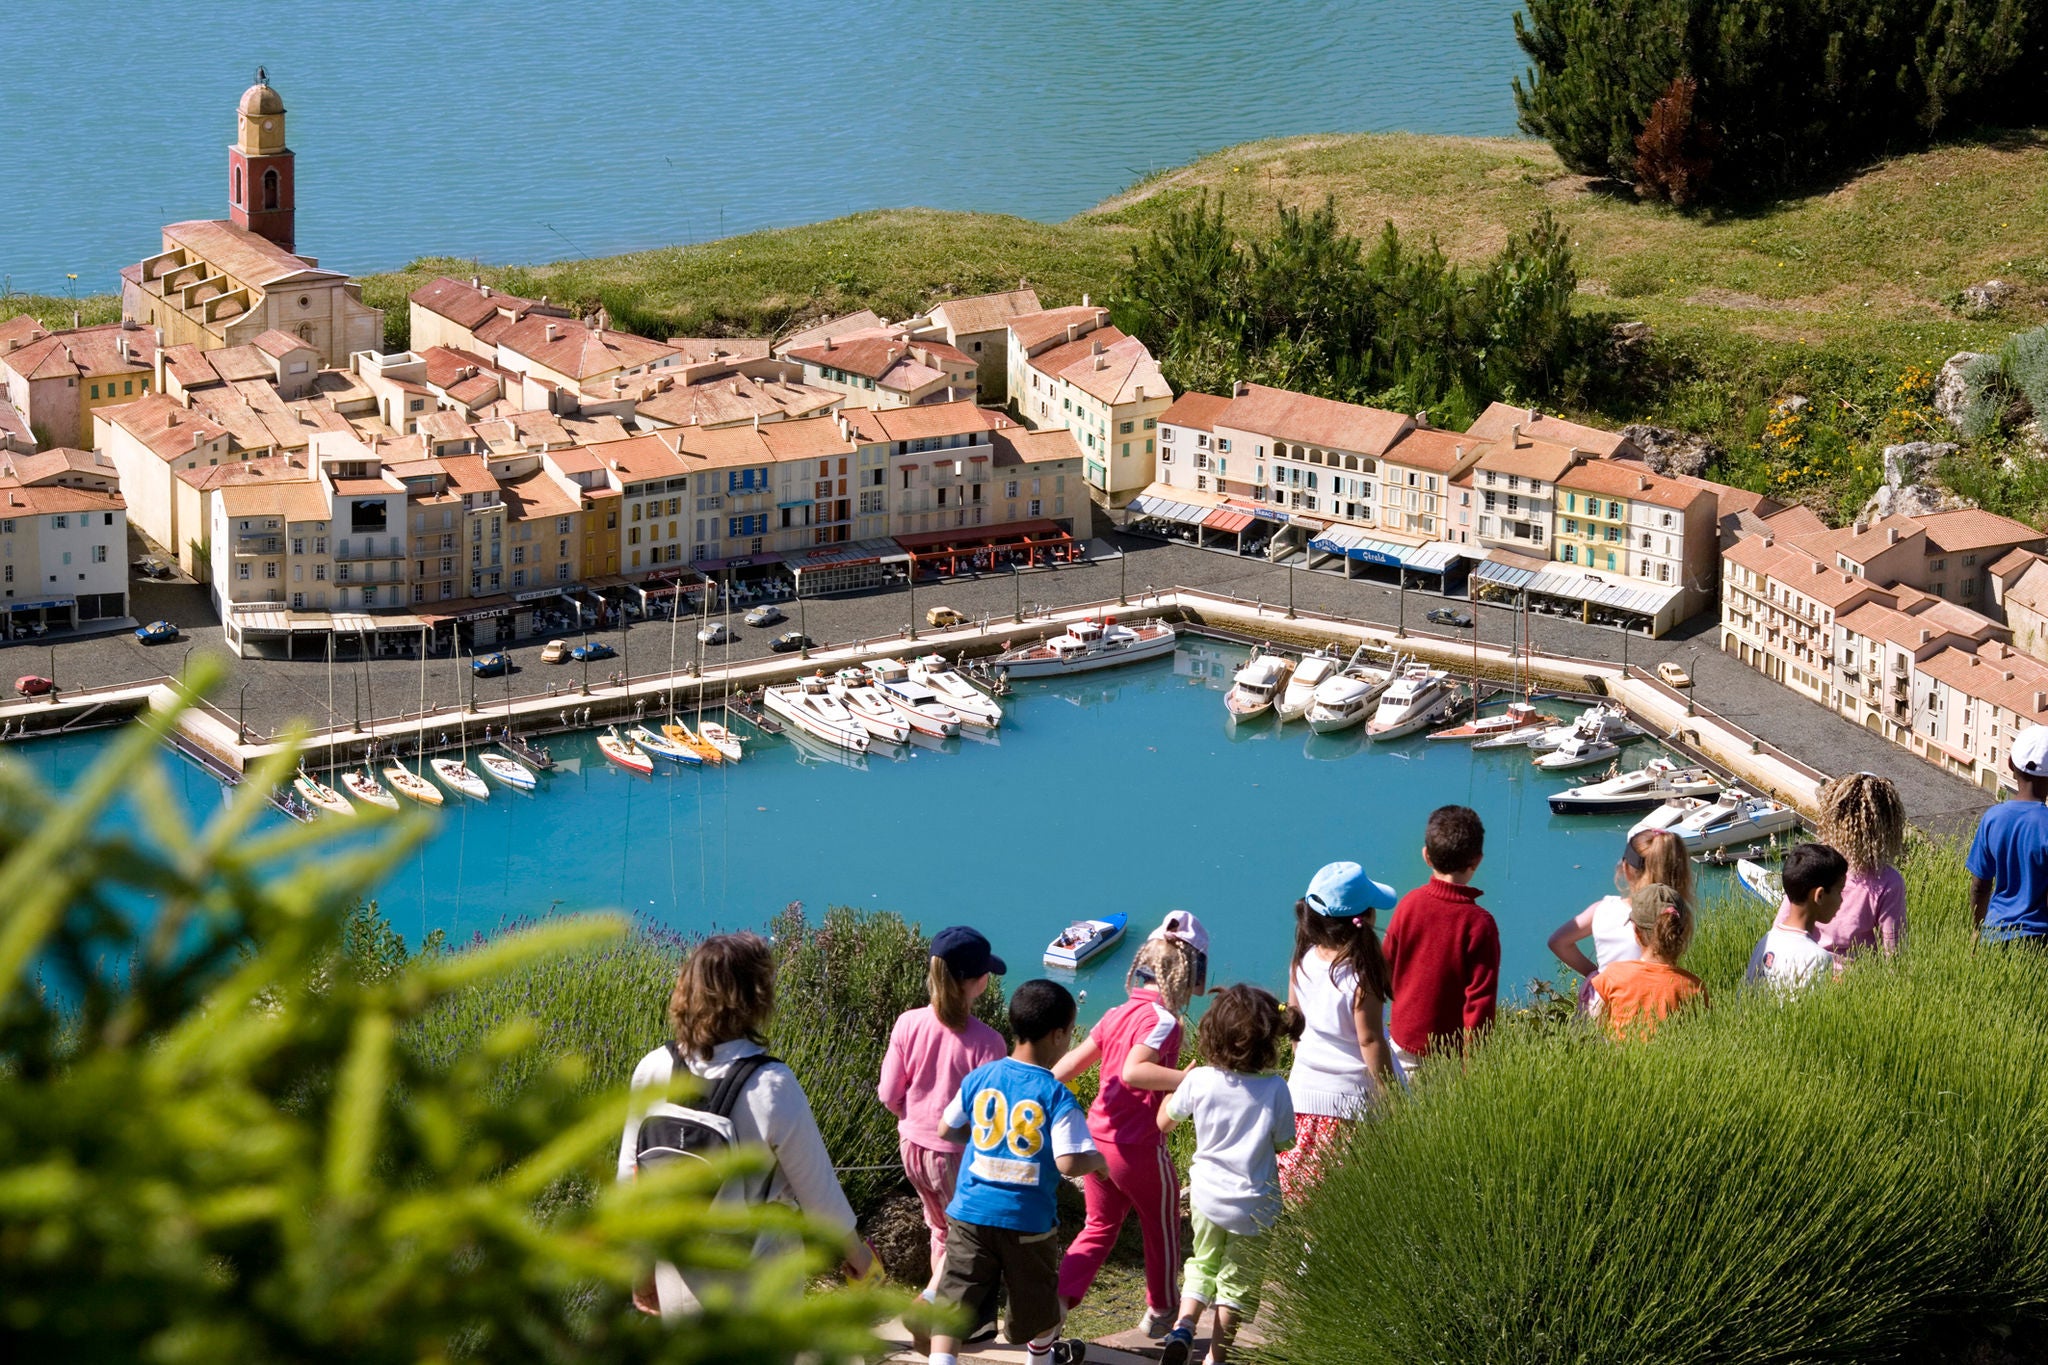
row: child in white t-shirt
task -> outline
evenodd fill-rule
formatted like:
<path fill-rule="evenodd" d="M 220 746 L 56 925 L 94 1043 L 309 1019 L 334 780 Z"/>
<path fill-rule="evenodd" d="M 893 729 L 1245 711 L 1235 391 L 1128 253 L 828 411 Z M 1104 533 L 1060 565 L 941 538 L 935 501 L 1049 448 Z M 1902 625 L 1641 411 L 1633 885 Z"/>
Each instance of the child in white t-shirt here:
<path fill-rule="evenodd" d="M 1282 1008 L 1272 994 L 1254 986 L 1236 985 L 1216 993 L 1198 1028 L 1198 1042 L 1207 1064 L 1191 1069 L 1161 1109 L 1158 1122 L 1162 1134 L 1183 1118 L 1195 1122 L 1196 1150 L 1189 1173 L 1193 1253 L 1185 1264 L 1179 1320 L 1162 1342 L 1162 1365 L 1186 1365 L 1202 1312 L 1212 1305 L 1216 1311 L 1208 1361 L 1221 1365 L 1242 1320 L 1256 1311 L 1266 1233 L 1279 1217 L 1282 1204 L 1276 1155 L 1295 1141 L 1295 1119 L 1286 1078 L 1275 1073 L 1281 1036 L 1300 1037 L 1300 1015 Z"/>
<path fill-rule="evenodd" d="M 1752 953 L 1745 977 L 1746 983 L 1766 983 L 1784 995 L 1797 992 L 1813 982 L 1840 973 L 1842 960 L 1815 939 L 1815 927 L 1830 920 L 1841 906 L 1849 868 L 1844 856 L 1828 845 L 1815 843 L 1795 847 L 1786 857 L 1782 873 L 1785 897 L 1776 921 Z"/>

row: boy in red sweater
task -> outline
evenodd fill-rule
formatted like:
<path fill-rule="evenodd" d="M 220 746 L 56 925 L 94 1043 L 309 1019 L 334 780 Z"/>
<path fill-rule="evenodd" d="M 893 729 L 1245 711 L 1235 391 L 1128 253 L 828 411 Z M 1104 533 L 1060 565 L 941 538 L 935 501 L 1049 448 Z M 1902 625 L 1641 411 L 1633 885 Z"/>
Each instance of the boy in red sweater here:
<path fill-rule="evenodd" d="M 1497 923 L 1477 902 L 1482 893 L 1468 885 L 1483 859 L 1484 830 L 1478 814 L 1468 807 L 1452 805 L 1436 809 L 1427 820 L 1423 856 L 1432 873 L 1430 881 L 1404 895 L 1393 914 L 1382 946 L 1390 968 L 1392 1001 L 1389 1034 L 1403 1071 L 1412 1071 L 1422 1056 L 1463 1051 L 1479 1031 L 1491 1025 L 1495 1015 L 1500 953 Z"/>

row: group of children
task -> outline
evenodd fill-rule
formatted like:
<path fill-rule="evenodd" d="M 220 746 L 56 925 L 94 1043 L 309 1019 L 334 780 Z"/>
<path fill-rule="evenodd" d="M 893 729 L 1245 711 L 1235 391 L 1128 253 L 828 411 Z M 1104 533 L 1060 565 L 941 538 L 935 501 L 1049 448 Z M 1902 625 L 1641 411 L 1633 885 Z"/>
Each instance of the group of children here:
<path fill-rule="evenodd" d="M 1348 861 L 1322 867 L 1294 906 L 1294 943 L 1286 1001 L 1250 984 L 1207 991 L 1208 934 L 1193 914 L 1175 910 L 1139 947 L 1126 978 L 1126 997 L 1076 1042 L 1077 1001 L 1058 982 L 1028 980 L 1010 995 L 1011 1049 L 970 1008 L 1004 965 L 977 930 L 951 927 L 933 939 L 929 1006 L 903 1014 L 892 1031 L 878 1094 L 899 1120 L 902 1162 L 932 1229 L 928 1300 L 965 1309 L 981 1331 L 992 1329 L 997 1291 L 1009 1292 L 1008 1335 L 1036 1361 L 1081 1360 L 1085 1348 L 1060 1336 L 1067 1313 L 1087 1294 L 1129 1216 L 1136 1215 L 1145 1259 L 1147 1309 L 1138 1329 L 1161 1343 L 1165 1365 L 1187 1362 L 1202 1314 L 1214 1310 L 1209 1361 L 1221 1363 L 1259 1294 L 1259 1245 L 1287 1201 L 1301 1198 L 1384 1087 L 1403 1085 L 1424 1057 L 1460 1053 L 1495 1017 L 1500 959 L 1499 929 L 1471 883 L 1484 857 L 1484 826 L 1470 808 L 1446 805 L 1429 815 L 1422 852 L 1431 877 L 1404 897 Z M 1885 779 L 1858 773 L 1824 789 L 1821 842 L 1792 849 L 1783 864 L 1784 904 L 1751 960 L 1748 979 L 1791 991 L 1839 970 L 1848 954 L 1864 949 L 1896 950 L 1904 933 L 1904 885 L 1895 867 L 1905 827 L 1897 792 Z M 1643 1037 L 1678 1009 L 1706 999 L 1701 980 L 1679 965 L 1693 934 L 1691 863 L 1679 838 L 1648 830 L 1629 839 L 1616 870 L 1617 889 L 1551 935 L 1552 951 L 1587 979 L 1581 1002 L 1616 1037 Z M 1055 1194 L 1061 1178 L 1085 1178 L 1086 1224 L 1063 1254 L 1057 1239 Z M 1195 1128 L 1188 1196 L 1192 1244 L 1182 1255 L 1179 1180 L 1165 1137 L 1181 1121 Z M 1197 1034 L 1204 1065 L 1182 1069 L 1183 1016 L 1193 996 L 1210 994 Z M 955 1365 L 960 1339 L 942 1334 L 919 1342 L 935 1365 Z M 1097 1069 L 1095 1096 L 1085 1113 L 1069 1086 Z M 1283 1037 L 1295 1043 L 1289 1075 L 1275 1074 Z M 1376 917 L 1393 912 L 1382 939 Z"/>

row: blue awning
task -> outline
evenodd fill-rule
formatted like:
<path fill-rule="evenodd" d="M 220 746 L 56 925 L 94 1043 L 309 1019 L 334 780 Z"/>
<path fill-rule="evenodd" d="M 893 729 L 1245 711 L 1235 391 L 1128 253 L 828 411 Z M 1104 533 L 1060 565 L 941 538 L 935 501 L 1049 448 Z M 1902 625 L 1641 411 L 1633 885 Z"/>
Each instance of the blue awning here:
<path fill-rule="evenodd" d="M 1387 567 L 1401 567 L 1406 547 L 1377 539 L 1354 527 L 1332 526 L 1309 541 L 1309 549 L 1361 562 L 1373 563 Z"/>

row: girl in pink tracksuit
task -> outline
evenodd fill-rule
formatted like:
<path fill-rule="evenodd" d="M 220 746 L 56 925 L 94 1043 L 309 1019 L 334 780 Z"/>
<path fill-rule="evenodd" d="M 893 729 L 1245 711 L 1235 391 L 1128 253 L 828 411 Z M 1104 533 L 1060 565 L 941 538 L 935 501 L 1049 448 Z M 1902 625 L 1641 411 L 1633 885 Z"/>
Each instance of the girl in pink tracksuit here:
<path fill-rule="evenodd" d="M 1183 1037 L 1182 1014 L 1191 996 L 1203 990 L 1209 936 L 1192 913 L 1174 910 L 1138 950 L 1126 980 L 1127 1001 L 1111 1010 L 1054 1071 L 1066 1083 L 1100 1062 L 1099 1090 L 1088 1116 L 1089 1133 L 1108 1164 L 1107 1173 L 1086 1177 L 1086 1226 L 1065 1251 L 1058 1292 L 1070 1307 L 1083 1299 L 1132 1211 L 1138 1215 L 1146 1270 L 1148 1312 L 1138 1327 L 1156 1340 L 1172 1326 L 1179 1304 L 1177 1277 L 1181 1264 L 1179 1194 L 1176 1172 L 1157 1121 L 1159 1106 L 1186 1074 L 1177 1068 Z"/>

